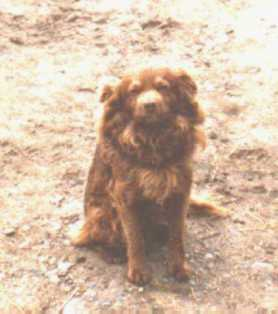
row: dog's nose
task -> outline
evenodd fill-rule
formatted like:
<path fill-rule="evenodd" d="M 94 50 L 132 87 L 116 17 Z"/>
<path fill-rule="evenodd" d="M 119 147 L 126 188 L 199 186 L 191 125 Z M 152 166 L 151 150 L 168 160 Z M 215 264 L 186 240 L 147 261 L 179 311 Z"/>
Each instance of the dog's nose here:
<path fill-rule="evenodd" d="M 146 114 L 152 114 L 156 112 L 159 108 L 162 103 L 163 100 L 161 95 L 155 90 L 148 90 L 143 92 L 138 96 L 137 101 L 138 108 L 141 108 L 144 112 Z"/>
<path fill-rule="evenodd" d="M 155 111 L 156 103 L 154 102 L 148 102 L 144 104 L 144 107 L 147 112 L 151 113 Z"/>

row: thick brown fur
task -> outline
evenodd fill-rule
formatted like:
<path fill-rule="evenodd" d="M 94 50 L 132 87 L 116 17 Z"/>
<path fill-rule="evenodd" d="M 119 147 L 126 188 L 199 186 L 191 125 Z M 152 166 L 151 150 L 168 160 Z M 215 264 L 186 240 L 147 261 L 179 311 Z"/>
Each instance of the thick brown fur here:
<path fill-rule="evenodd" d="M 104 88 L 101 100 L 104 104 L 104 109 L 96 151 L 89 173 L 85 196 L 85 211 L 86 221 L 79 235 L 74 241 L 75 245 L 100 244 L 114 253 L 118 249 L 127 250 L 128 266 L 128 279 L 135 284 L 143 284 L 149 281 L 150 276 L 145 264 L 145 244 L 166 237 L 168 242 L 168 270 L 171 275 L 181 280 L 188 277 L 190 270 L 184 259 L 184 251 L 183 238 L 187 211 L 190 203 L 198 210 L 205 209 L 216 214 L 221 214 L 217 207 L 207 203 L 189 200 L 192 180 L 192 156 L 197 145 L 205 143 L 205 137 L 199 126 L 204 120 L 204 115 L 196 99 L 197 88 L 195 83 L 184 70 L 159 69 L 147 69 L 135 74 L 125 76 L 117 86 Z"/>

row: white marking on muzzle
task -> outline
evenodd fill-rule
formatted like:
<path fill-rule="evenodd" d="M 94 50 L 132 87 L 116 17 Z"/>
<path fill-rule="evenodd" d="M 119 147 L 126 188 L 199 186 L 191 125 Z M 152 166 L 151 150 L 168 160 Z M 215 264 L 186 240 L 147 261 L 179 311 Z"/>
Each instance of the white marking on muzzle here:
<path fill-rule="evenodd" d="M 141 105 L 139 106 L 144 106 L 148 104 L 153 104 L 157 105 L 161 104 L 163 100 L 161 94 L 155 90 L 150 90 L 145 92 L 144 92 L 139 95 L 137 99 L 137 104 Z"/>

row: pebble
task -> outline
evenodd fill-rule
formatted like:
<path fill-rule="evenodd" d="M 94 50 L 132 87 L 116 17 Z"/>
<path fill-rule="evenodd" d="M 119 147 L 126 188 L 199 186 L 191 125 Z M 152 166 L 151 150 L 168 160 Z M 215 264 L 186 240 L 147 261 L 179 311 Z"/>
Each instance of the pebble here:
<path fill-rule="evenodd" d="M 54 273 L 52 273 L 48 275 L 49 282 L 50 282 L 54 284 L 59 284 L 60 280 L 58 276 Z"/>
<path fill-rule="evenodd" d="M 12 236 L 16 234 L 16 229 L 11 227 L 9 228 L 7 228 L 3 230 L 3 234 L 7 236 Z"/>
<path fill-rule="evenodd" d="M 95 291 L 90 290 L 86 292 L 86 298 L 87 300 L 92 302 L 96 300 L 97 296 L 97 295 L 96 291 Z"/>
<path fill-rule="evenodd" d="M 52 257 L 48 257 L 48 262 L 51 266 L 52 265 L 56 263 L 56 259 L 53 255 Z"/>
<path fill-rule="evenodd" d="M 213 254 L 209 253 L 208 253 L 204 256 L 206 257 L 204 258 L 209 260 L 210 258 L 210 260 L 214 258 Z"/>
<path fill-rule="evenodd" d="M 63 309 L 63 314 L 87 314 L 89 313 L 85 306 L 84 301 L 80 298 L 74 297 L 76 298 L 72 298 L 68 303 L 66 303 Z"/>
<path fill-rule="evenodd" d="M 24 43 L 23 39 L 22 39 L 18 37 L 10 37 L 10 41 L 15 44 L 18 45 L 24 45 Z"/>
<path fill-rule="evenodd" d="M 70 246 L 71 245 L 71 241 L 67 239 L 63 241 L 63 244 L 66 246 Z"/>
<path fill-rule="evenodd" d="M 105 301 L 101 301 L 100 304 L 105 307 L 108 307 L 112 305 L 112 301 L 106 300 Z"/>
<path fill-rule="evenodd" d="M 86 261 L 86 257 L 84 256 L 77 256 L 76 259 L 76 263 L 84 263 Z"/>
<path fill-rule="evenodd" d="M 212 131 L 209 135 L 209 138 L 214 140 L 215 139 L 219 138 L 218 137 L 218 134 L 216 132 Z"/>
<path fill-rule="evenodd" d="M 30 248 L 31 244 L 30 241 L 27 240 L 23 242 L 18 245 L 18 248 L 22 249 L 26 249 Z"/>
<path fill-rule="evenodd" d="M 66 273 L 68 273 L 70 269 L 74 264 L 66 261 L 60 261 L 57 266 L 57 270 L 58 276 L 64 276 L 68 274 Z"/>
<path fill-rule="evenodd" d="M 23 225 L 25 226 L 22 226 L 21 230 L 25 232 L 26 232 L 30 231 L 31 227 L 32 226 L 27 225 Z"/>
<path fill-rule="evenodd" d="M 72 287 L 68 286 L 64 286 L 63 289 L 65 292 L 70 292 L 72 289 Z"/>
<path fill-rule="evenodd" d="M 48 261 L 48 256 L 39 256 L 39 258 L 38 258 L 41 263 L 44 263 Z"/>
<path fill-rule="evenodd" d="M 138 292 L 142 293 L 143 291 L 144 293 L 144 287 L 139 287 L 138 290 Z"/>

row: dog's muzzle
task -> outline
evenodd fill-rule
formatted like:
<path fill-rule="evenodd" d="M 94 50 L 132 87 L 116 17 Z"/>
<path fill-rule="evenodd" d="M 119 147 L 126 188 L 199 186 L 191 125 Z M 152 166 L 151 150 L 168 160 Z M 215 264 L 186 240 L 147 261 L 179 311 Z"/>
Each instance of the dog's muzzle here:
<path fill-rule="evenodd" d="M 137 99 L 137 111 L 140 117 L 141 116 L 150 115 L 154 115 L 164 113 L 165 109 L 164 102 L 161 94 L 155 90 L 150 90 L 140 94 Z"/>

